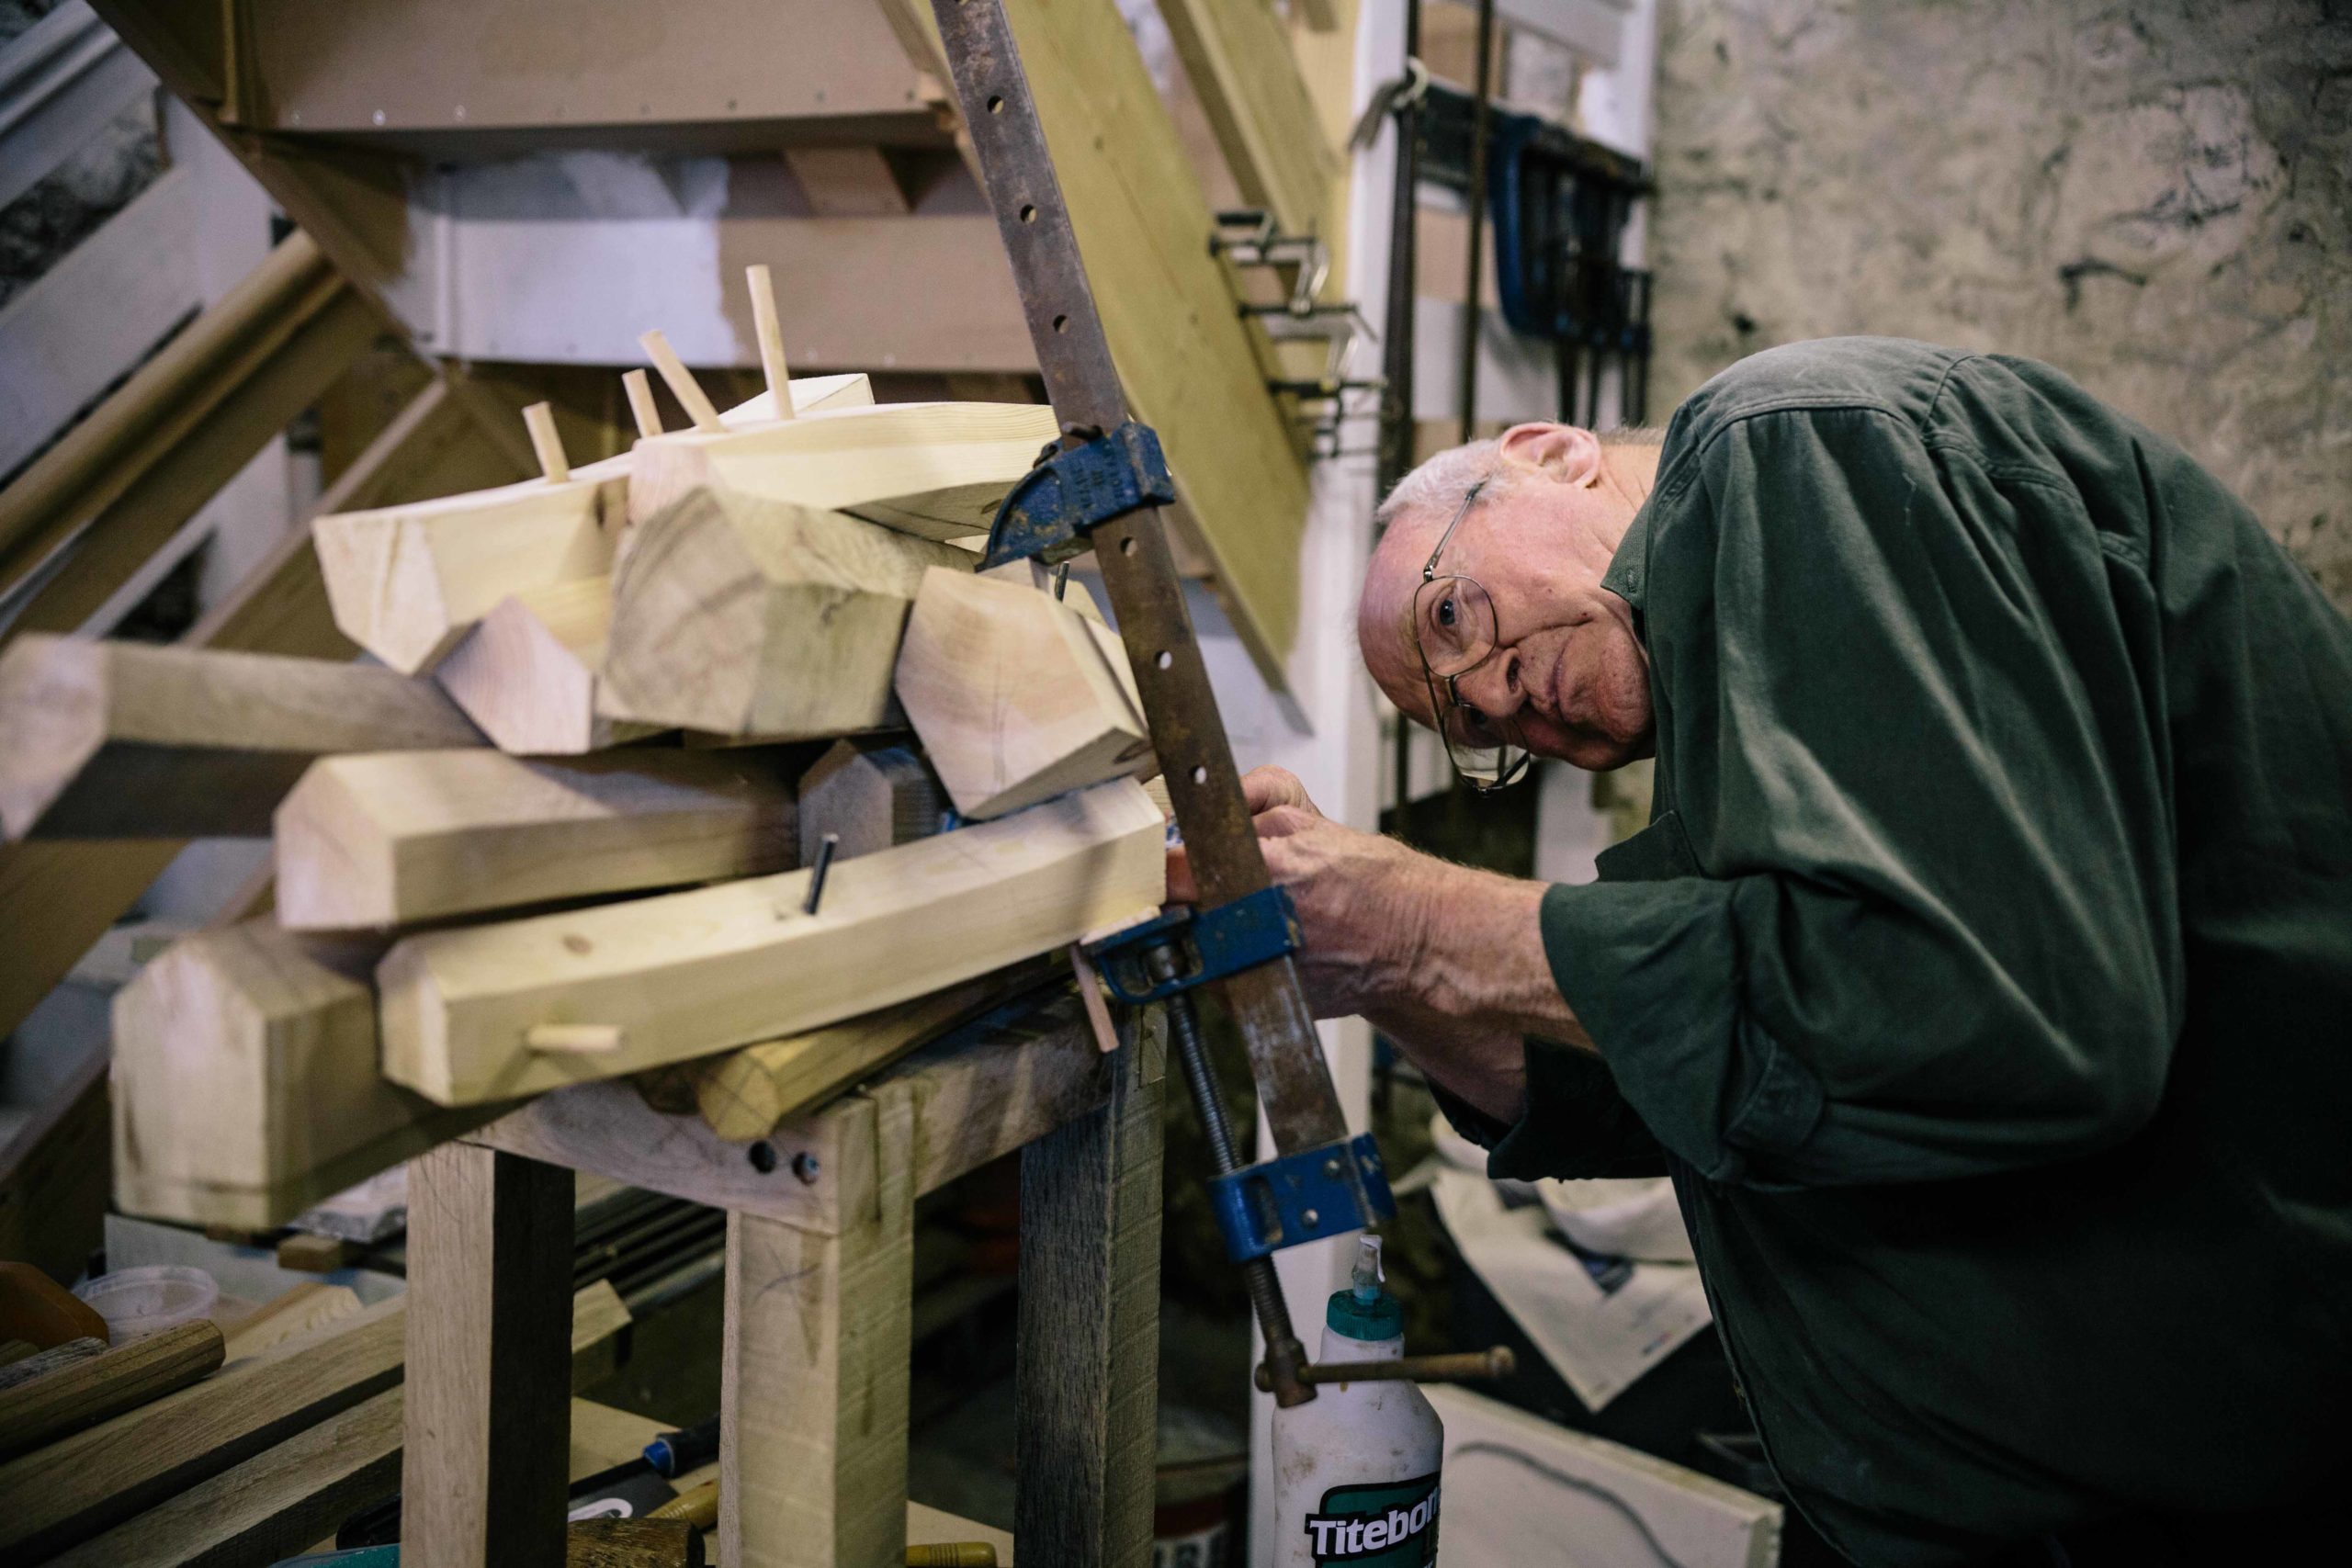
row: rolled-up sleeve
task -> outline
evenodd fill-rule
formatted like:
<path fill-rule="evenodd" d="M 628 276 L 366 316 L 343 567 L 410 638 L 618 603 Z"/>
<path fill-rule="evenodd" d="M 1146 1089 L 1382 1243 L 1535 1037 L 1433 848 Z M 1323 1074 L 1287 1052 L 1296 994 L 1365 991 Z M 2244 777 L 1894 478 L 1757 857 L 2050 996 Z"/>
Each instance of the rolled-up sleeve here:
<path fill-rule="evenodd" d="M 1545 946 L 1561 992 L 1601 1048 L 1616 1089 L 1664 1145 L 1711 1180 L 1776 1187 L 1932 1179 L 2018 1168 L 2096 1152 L 2132 1134 L 2154 1113 L 2180 1021 L 2180 956 L 2162 782 L 2161 702 L 2137 686 L 2128 651 L 2148 633 L 2141 564 L 2098 537 L 2068 491 L 2041 476 L 1986 473 L 1964 453 L 1930 452 L 1909 423 L 1870 409 L 1783 411 L 1736 421 L 1660 488 L 1647 540 L 1645 632 L 1659 716 L 1661 803 L 1681 841 L 1684 874 L 1551 889 L 1541 911 Z"/>
<path fill-rule="evenodd" d="M 1517 1122 L 1505 1123 L 1432 1083 L 1432 1093 L 1451 1123 L 1468 1140 L 1489 1152 L 1488 1175 L 1500 1179 L 1658 1177 L 1668 1171 L 1663 1147 L 1617 1088 L 1608 1065 L 1594 1053 L 1532 1037 L 1524 1043 L 1528 1107 Z"/>

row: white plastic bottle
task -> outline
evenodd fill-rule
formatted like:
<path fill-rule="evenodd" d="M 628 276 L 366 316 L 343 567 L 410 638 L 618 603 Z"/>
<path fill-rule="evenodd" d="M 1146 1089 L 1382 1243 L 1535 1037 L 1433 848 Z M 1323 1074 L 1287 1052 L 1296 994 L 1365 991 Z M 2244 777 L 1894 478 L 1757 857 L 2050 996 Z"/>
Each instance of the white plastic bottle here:
<path fill-rule="evenodd" d="M 1420 1568 L 1436 1561 L 1442 1422 L 1416 1385 L 1407 1380 L 1318 1383 L 1315 1400 L 1273 1414 L 1273 1452 L 1277 1506 L 1276 1564 L 1287 1568 L 1344 1563 L 1359 1568 Z M 1361 1239 L 1351 1288 L 1330 1296 L 1317 1363 L 1396 1359 L 1403 1354 L 1401 1307 L 1381 1284 L 1380 1240 L 1368 1235 Z"/>

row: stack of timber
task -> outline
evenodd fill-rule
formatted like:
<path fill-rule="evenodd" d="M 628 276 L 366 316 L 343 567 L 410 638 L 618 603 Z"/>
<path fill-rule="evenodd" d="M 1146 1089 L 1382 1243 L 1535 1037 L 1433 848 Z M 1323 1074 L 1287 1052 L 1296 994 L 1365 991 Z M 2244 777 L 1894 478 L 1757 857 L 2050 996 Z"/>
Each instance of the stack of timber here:
<path fill-rule="evenodd" d="M 116 998 L 112 1102 L 117 1203 L 130 1213 L 259 1230 L 558 1087 L 634 1076 L 650 1102 L 748 1140 L 1026 986 L 1069 983 L 1051 964 L 1075 942 L 1153 912 L 1164 895 L 1163 815 L 1138 783 L 1154 766 L 1123 648 L 1079 588 L 1061 595 L 1030 569 L 978 576 L 975 531 L 1055 433 L 1042 405 L 874 404 L 863 376 L 791 381 L 767 330 L 770 391 L 721 414 L 656 333 L 646 347 L 695 428 L 661 431 L 640 371 L 629 379 L 641 437 L 628 455 L 571 468 L 544 404 L 526 415 L 545 473 L 535 482 L 317 521 L 318 555 L 339 624 L 374 660 L 350 663 L 25 636 L 0 660 L 0 821 L 8 836 L 169 840 L 206 834 L 272 837 L 277 881 L 268 913 L 188 934 L 153 960 Z"/>
<path fill-rule="evenodd" d="M 291 1335 L 248 1337 L 246 1325 L 283 1314 L 270 1303 L 241 1321 L 198 1320 L 64 1359 L 55 1348 L 33 1359 L 54 1363 L 0 1390 L 0 1562 L 122 1568 L 198 1563 L 219 1568 L 259 1568 L 298 1553 L 333 1533 L 347 1516 L 401 1490 L 407 1320 L 405 1297 L 338 1313 Z M 573 1387 L 594 1381 L 611 1366 L 605 1348 L 631 1318 L 610 1281 L 599 1280 L 576 1292 L 571 1305 Z M 259 1345 L 230 1356 L 228 1345 L 243 1338 Z"/>

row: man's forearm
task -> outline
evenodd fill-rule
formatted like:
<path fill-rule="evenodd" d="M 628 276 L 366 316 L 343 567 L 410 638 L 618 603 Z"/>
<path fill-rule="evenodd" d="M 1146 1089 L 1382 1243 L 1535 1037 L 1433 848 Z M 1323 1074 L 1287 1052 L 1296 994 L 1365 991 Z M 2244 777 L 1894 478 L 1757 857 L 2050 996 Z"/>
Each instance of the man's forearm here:
<path fill-rule="evenodd" d="M 1556 989 L 1539 929 L 1544 886 L 1418 857 L 1398 872 L 1409 880 L 1403 904 L 1413 912 L 1401 934 L 1405 950 L 1364 1016 L 1405 1047 L 1437 1082 L 1479 1109 L 1506 1122 L 1517 1120 L 1525 1108 L 1524 1036 L 1532 1035 L 1590 1050 L 1593 1043 Z"/>
<path fill-rule="evenodd" d="M 1411 947 L 1399 972 L 1404 994 L 1438 1016 L 1521 1035 L 1533 1034 L 1588 1048 L 1592 1043 L 1557 988 L 1542 940 L 1539 912 L 1547 886 L 1416 856 L 1406 937 Z"/>

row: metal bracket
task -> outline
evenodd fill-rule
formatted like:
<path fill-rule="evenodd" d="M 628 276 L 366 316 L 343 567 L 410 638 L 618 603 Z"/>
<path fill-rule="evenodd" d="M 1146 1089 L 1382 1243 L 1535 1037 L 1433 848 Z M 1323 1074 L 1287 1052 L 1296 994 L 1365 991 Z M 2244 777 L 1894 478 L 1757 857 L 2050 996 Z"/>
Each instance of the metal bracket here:
<path fill-rule="evenodd" d="M 1289 1155 L 1212 1178 L 1207 1184 L 1212 1208 L 1232 1260 L 1242 1263 L 1292 1246 L 1364 1228 L 1366 1221 L 1357 1209 L 1358 1183 L 1376 1220 L 1393 1218 L 1396 1206 L 1373 1135 L 1367 1134 Z"/>
<path fill-rule="evenodd" d="M 1158 436 L 1149 427 L 1130 419 L 1106 435 L 1092 430 L 1069 431 L 1082 439 L 1075 446 L 1048 445 L 1032 468 L 1004 498 L 992 525 L 983 570 L 1033 558 L 1049 565 L 1069 559 L 1087 548 L 1086 536 L 1093 528 L 1146 507 L 1172 504 L 1177 497 Z"/>
<path fill-rule="evenodd" d="M 1204 909 L 1176 908 L 1142 924 L 1126 929 L 1087 948 L 1107 992 L 1123 1006 L 1139 1006 L 1286 956 L 1299 949 L 1300 934 L 1291 899 L 1281 886 L 1270 886 L 1224 905 Z M 1147 964 L 1148 953 L 1163 945 L 1174 950 L 1176 969 L 1166 980 L 1154 980 Z"/>

